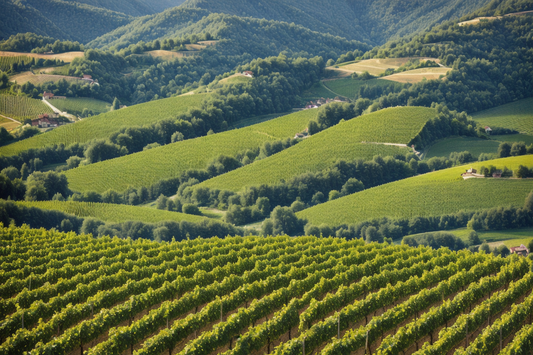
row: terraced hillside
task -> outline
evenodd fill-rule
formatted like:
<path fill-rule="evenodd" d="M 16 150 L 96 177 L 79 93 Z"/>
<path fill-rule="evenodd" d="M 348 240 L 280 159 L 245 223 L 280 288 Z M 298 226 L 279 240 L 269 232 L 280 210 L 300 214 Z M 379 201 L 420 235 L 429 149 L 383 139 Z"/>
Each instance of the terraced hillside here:
<path fill-rule="evenodd" d="M 499 206 L 514 205 L 521 206 L 529 192 L 533 190 L 533 179 L 513 179 L 475 178 L 463 180 L 461 174 L 471 167 L 478 169 L 482 166 L 493 165 L 498 168 L 506 167 L 512 170 L 521 165 L 533 167 L 533 155 L 527 155 L 474 163 L 425 174 L 372 188 L 303 210 L 297 214 L 299 218 L 305 218 L 313 224 L 318 225 L 325 223 L 331 225 L 339 225 L 343 223 L 354 223 L 383 217 L 400 218 L 410 218 L 418 216 L 435 216 L 456 212 L 460 210 L 473 211 Z"/>
<path fill-rule="evenodd" d="M 129 186 L 137 187 L 150 185 L 162 179 L 178 176 L 182 172 L 188 169 L 203 169 L 212 160 L 220 155 L 233 156 L 248 149 L 259 147 L 266 141 L 274 141 L 291 137 L 305 129 L 309 120 L 316 117 L 316 110 L 307 110 L 281 117 L 248 127 L 169 144 L 164 146 L 110 160 L 77 168 L 66 172 L 70 188 L 75 191 L 92 191 L 103 192 L 109 189 L 123 191 Z"/>
<path fill-rule="evenodd" d="M 436 111 L 430 108 L 414 107 L 398 107 L 383 110 L 342 122 L 307 139 L 297 145 L 275 155 L 206 181 L 199 185 L 213 188 L 237 191 L 247 186 L 257 186 L 263 184 L 274 184 L 305 172 L 323 170 L 338 160 L 372 159 L 374 155 L 391 156 L 398 154 L 405 154 L 412 150 L 406 146 L 419 132 L 427 121 L 436 116 Z M 399 144 L 400 146 L 381 144 L 383 143 Z"/>
<path fill-rule="evenodd" d="M 375 354 L 413 352 L 425 341 L 424 348 L 417 355 L 429 352 L 445 353 L 465 345 L 465 336 L 471 349 L 482 346 L 485 354 L 499 346 L 501 333 L 505 355 L 518 346 L 526 346 L 532 332 L 526 320 L 533 310 L 533 296 L 527 293 L 533 286 L 530 259 L 514 257 L 504 258 L 468 251 L 452 252 L 447 249 L 434 250 L 424 247 L 393 246 L 388 244 L 368 244 L 356 239 L 304 237 L 234 237 L 184 240 L 180 242 L 160 243 L 143 240 L 133 241 L 107 237 L 99 237 L 13 227 L 1 227 L 2 240 L 0 286 L 2 322 L 2 353 L 17 353 L 29 351 L 36 353 L 139 354 L 210 354 L 241 355 L 257 353 L 296 354 L 320 351 L 324 354 L 348 354 L 356 351 L 363 352 L 366 346 Z"/>
<path fill-rule="evenodd" d="M 66 146 L 75 143 L 83 143 L 93 139 L 106 138 L 121 128 L 126 126 L 145 125 L 165 119 L 172 118 L 181 113 L 185 112 L 190 108 L 199 106 L 205 95 L 199 94 L 169 98 L 137 105 L 115 111 L 109 112 L 96 116 L 90 117 L 76 123 L 60 127 L 52 131 L 23 140 L 6 146 L 0 147 L 0 155 L 4 155 L 11 156 L 32 148 L 40 148 L 62 143 Z"/>
<path fill-rule="evenodd" d="M 107 222 L 111 222 L 118 223 L 128 221 L 140 221 L 146 223 L 155 223 L 163 221 L 172 221 L 179 222 L 183 221 L 196 222 L 200 222 L 204 217 L 181 213 L 136 206 L 101 203 L 97 203 L 70 201 L 34 201 L 32 202 L 17 202 L 21 205 L 29 207 L 36 207 L 41 209 L 54 210 L 60 211 L 80 217 L 92 217 Z"/>

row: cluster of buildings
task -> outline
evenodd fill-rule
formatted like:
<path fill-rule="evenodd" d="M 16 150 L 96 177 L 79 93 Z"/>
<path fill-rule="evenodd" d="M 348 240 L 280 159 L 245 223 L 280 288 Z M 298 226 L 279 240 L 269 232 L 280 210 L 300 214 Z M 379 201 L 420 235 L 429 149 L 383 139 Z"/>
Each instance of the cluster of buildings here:
<path fill-rule="evenodd" d="M 32 127 L 45 128 L 54 128 L 64 124 L 63 122 L 58 121 L 59 116 L 57 113 L 49 114 L 45 114 L 40 114 L 37 119 L 33 120 L 32 119 L 31 125 Z"/>
<path fill-rule="evenodd" d="M 485 178 L 485 175 L 481 174 L 478 173 L 477 169 L 471 168 L 461 175 L 465 180 L 469 178 Z M 502 170 L 495 170 L 492 175 L 493 178 L 501 178 L 503 173 Z"/>

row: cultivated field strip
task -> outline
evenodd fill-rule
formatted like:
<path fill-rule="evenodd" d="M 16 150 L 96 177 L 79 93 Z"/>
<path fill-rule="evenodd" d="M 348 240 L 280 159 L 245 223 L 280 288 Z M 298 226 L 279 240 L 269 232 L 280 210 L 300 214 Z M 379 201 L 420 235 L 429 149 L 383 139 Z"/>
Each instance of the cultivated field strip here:
<path fill-rule="evenodd" d="M 413 248 L 404 245 L 366 244 L 361 240 L 308 237 L 234 237 L 187 240 L 169 243 L 113 238 L 92 238 L 88 236 L 11 226 L 1 228 L 3 250 L 0 254 L 1 276 L 4 281 L 0 309 L 2 313 L 0 354 L 148 354 L 214 354 L 237 355 L 270 353 L 281 354 L 339 354 L 362 353 L 369 350 L 374 354 L 445 354 L 450 352 L 482 354 L 500 351 L 500 331 L 504 339 L 501 348 L 514 338 L 525 345 L 533 340 L 529 324 L 533 315 L 533 276 L 530 259 L 515 257 L 504 258 L 468 251 L 452 252 L 447 249 Z"/>

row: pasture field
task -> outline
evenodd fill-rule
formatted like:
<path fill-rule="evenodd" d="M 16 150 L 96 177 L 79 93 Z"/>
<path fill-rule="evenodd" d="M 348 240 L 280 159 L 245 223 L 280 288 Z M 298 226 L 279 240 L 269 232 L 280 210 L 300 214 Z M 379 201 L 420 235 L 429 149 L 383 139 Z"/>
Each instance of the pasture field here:
<path fill-rule="evenodd" d="M 440 140 L 430 147 L 424 157 L 425 160 L 434 157 L 448 157 L 453 152 L 469 151 L 476 159 L 482 153 L 497 153 L 498 148 L 500 141 L 482 139 L 475 137 L 452 137 Z"/>
<path fill-rule="evenodd" d="M 65 65 L 56 67 L 36 68 L 31 71 L 35 74 L 45 74 L 64 75 L 68 75 L 70 66 L 71 65 L 67 64 Z"/>
<path fill-rule="evenodd" d="M 416 83 L 420 82 L 424 80 L 434 80 L 439 79 L 441 75 L 445 76 L 452 68 L 438 67 L 429 67 L 427 68 L 421 68 L 393 74 L 388 76 L 384 76 L 382 79 L 396 82 L 401 83 Z"/>
<path fill-rule="evenodd" d="M 170 60 L 184 57 L 183 53 L 173 51 L 165 50 L 152 50 L 154 51 L 149 51 L 145 53 L 153 57 L 161 58 L 165 60 Z"/>
<path fill-rule="evenodd" d="M 505 348 L 525 346 L 531 326 L 524 324 L 533 308 L 531 261 L 526 258 L 511 257 L 505 258 L 466 251 L 452 252 L 446 249 L 435 250 L 426 247 L 412 248 L 404 245 L 368 244 L 356 239 L 305 237 L 234 237 L 184 240 L 161 243 L 144 240 L 124 240 L 110 237 L 94 238 L 89 236 L 11 226 L 1 227 L 3 252 L 0 256 L 3 271 L 1 275 L 2 353 L 86 353 L 92 355 L 134 353 L 138 355 L 154 354 L 241 355 L 266 353 L 289 354 L 312 353 L 335 354 L 363 353 L 367 345 L 374 354 L 382 354 L 387 349 L 399 354 L 424 342 L 436 353 L 447 353 L 463 345 L 467 332 L 472 347 L 481 342 L 489 351 L 499 346 L 500 330 Z M 426 341 L 429 335 L 440 334 L 438 342 Z M 489 314 L 494 321 L 487 325 Z"/>
<path fill-rule="evenodd" d="M 434 109 L 415 107 L 402 107 L 385 109 L 377 112 L 357 117 L 329 128 L 304 140 L 300 143 L 279 153 L 201 183 L 199 186 L 236 191 L 240 190 L 248 186 L 257 186 L 263 184 L 275 184 L 305 172 L 322 170 L 332 165 L 338 160 L 372 159 L 376 155 L 387 155 L 406 154 L 411 148 L 379 144 L 373 144 L 377 142 L 405 144 L 415 137 L 427 121 L 435 116 Z"/>
<path fill-rule="evenodd" d="M 0 115 L 0 127 L 4 127 L 7 131 L 11 131 L 16 128 L 22 125 L 21 124 L 21 123 L 13 121 L 5 117 Z"/>
<path fill-rule="evenodd" d="M 220 84 L 239 84 L 251 82 L 252 78 L 242 75 L 244 74 L 237 73 L 230 76 L 219 81 Z"/>
<path fill-rule="evenodd" d="M 175 118 L 178 114 L 186 112 L 189 108 L 201 106 L 200 105 L 205 95 L 190 95 L 163 99 L 132 106 L 115 111 L 104 113 L 100 115 L 89 117 L 75 123 L 59 127 L 49 132 L 20 141 L 6 146 L 0 147 L 0 154 L 10 156 L 32 148 L 40 148 L 62 143 L 66 146 L 75 143 L 83 143 L 95 139 L 106 138 L 123 127 L 140 125 L 147 125 L 165 119 Z"/>
<path fill-rule="evenodd" d="M 118 223 L 128 221 L 140 221 L 146 223 L 154 223 L 166 221 L 182 222 L 180 221 L 198 222 L 202 221 L 205 217 L 175 212 L 160 210 L 154 208 L 134 206 L 118 204 L 96 203 L 71 201 L 33 201 L 31 202 L 24 201 L 16 203 L 28 207 L 35 207 L 48 210 L 56 210 L 84 218 L 91 217 L 99 219 L 106 222 L 111 222 Z"/>
<path fill-rule="evenodd" d="M 350 78 L 341 78 L 343 79 L 331 80 L 326 80 L 322 81 L 323 85 L 339 95 L 353 99 L 355 95 L 359 93 L 360 88 L 365 85 L 372 87 L 377 86 L 387 86 L 392 84 L 388 81 L 385 81 L 381 79 L 359 80 L 354 80 Z M 400 87 L 404 86 L 401 84 L 396 84 Z"/>
<path fill-rule="evenodd" d="M 82 81 L 83 79 L 76 77 L 63 75 L 45 74 L 35 74 L 31 71 L 27 71 L 12 76 L 8 79 L 12 82 L 15 82 L 20 85 L 22 85 L 29 82 L 35 85 L 39 85 L 43 84 L 47 82 L 56 82 L 60 80 L 65 80 L 69 83 Z"/>
<path fill-rule="evenodd" d="M 378 58 L 363 60 L 356 62 L 351 62 L 348 64 L 340 64 L 339 67 L 334 69 L 338 70 L 361 73 L 368 71 L 371 75 L 378 76 L 383 73 L 389 68 L 396 69 L 407 63 L 410 59 L 420 59 L 421 61 L 428 60 L 439 62 L 439 60 L 435 58 L 421 58 L 408 57 L 404 58 Z"/>
<path fill-rule="evenodd" d="M 481 241 L 487 241 L 492 248 L 502 245 L 505 245 L 509 248 L 519 246 L 523 244 L 527 246 L 529 242 L 533 239 L 533 228 L 521 228 L 523 229 L 518 229 L 487 231 L 476 231 Z M 451 233 L 460 238 L 465 242 L 468 242 L 468 236 L 472 230 L 465 228 L 458 229 L 445 231 Z"/>
<path fill-rule="evenodd" d="M 307 126 L 309 120 L 316 117 L 317 110 L 306 110 L 247 127 L 174 143 L 145 151 L 106 161 L 77 168 L 66 172 L 70 188 L 75 191 L 92 191 L 103 192 L 109 189 L 123 191 L 130 185 L 135 187 L 148 186 L 160 180 L 178 176 L 187 169 L 204 169 L 208 163 L 220 155 L 233 156 L 240 152 L 262 146 L 264 142 L 294 137 L 295 133 L 303 131 Z"/>
<path fill-rule="evenodd" d="M 0 95 L 0 114 L 22 122 L 25 119 L 35 119 L 39 114 L 48 113 L 53 113 L 52 109 L 40 100 L 30 98 L 23 96 Z"/>
<path fill-rule="evenodd" d="M 42 54 L 32 53 L 16 52 L 0 51 L 0 57 L 14 57 L 25 56 L 33 58 L 48 59 L 54 59 L 54 60 L 58 59 L 63 61 L 66 63 L 70 63 L 73 59 L 84 56 L 84 51 L 77 51 L 69 52 L 54 54 Z"/>
<path fill-rule="evenodd" d="M 299 218 L 306 218 L 313 224 L 318 225 L 325 223 L 330 225 L 349 224 L 382 217 L 399 218 L 410 218 L 418 216 L 436 216 L 451 213 L 455 213 L 460 210 L 475 211 L 499 206 L 516 205 L 523 205 L 525 198 L 533 188 L 533 179 L 498 179 L 488 178 L 463 180 L 460 174 L 464 172 L 471 167 L 478 169 L 482 166 L 494 165 L 498 168 L 506 167 L 512 170 L 520 165 L 533 166 L 533 155 L 505 158 L 482 162 L 478 162 L 429 173 L 382 185 L 315 206 L 297 213 Z"/>
<path fill-rule="evenodd" d="M 52 105 L 59 109 L 61 111 L 65 111 L 71 114 L 76 114 L 80 115 L 85 107 L 90 110 L 96 115 L 103 113 L 108 112 L 112 104 L 99 100 L 95 99 L 82 97 L 78 98 L 70 98 L 70 97 L 66 99 L 56 100 L 51 101 Z"/>
<path fill-rule="evenodd" d="M 484 126 L 493 126 L 513 129 L 522 133 L 533 135 L 533 98 L 528 98 L 476 113 L 472 114 L 472 118 L 480 124 Z"/>
<path fill-rule="evenodd" d="M 524 142 L 528 145 L 533 143 L 533 135 L 517 134 L 511 135 L 492 135 L 489 140 L 473 137 L 453 137 L 440 140 L 429 148 L 424 158 L 428 159 L 432 157 L 448 157 L 450 153 L 457 152 L 468 151 L 476 158 L 482 153 L 497 153 L 499 144 L 503 142 Z"/>
<path fill-rule="evenodd" d="M 303 103 L 305 103 L 309 101 L 318 99 L 323 98 L 328 98 L 332 99 L 339 95 L 329 90 L 325 87 L 323 82 L 318 82 L 313 84 L 310 88 L 304 91 L 301 96 Z"/>

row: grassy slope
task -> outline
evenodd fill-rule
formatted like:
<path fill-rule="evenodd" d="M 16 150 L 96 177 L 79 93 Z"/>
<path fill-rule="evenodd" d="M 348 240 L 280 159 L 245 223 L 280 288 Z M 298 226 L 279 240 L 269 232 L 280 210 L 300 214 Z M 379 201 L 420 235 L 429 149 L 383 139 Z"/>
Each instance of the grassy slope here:
<path fill-rule="evenodd" d="M 529 98 L 521 100 L 515 102 L 500 106 L 473 114 L 472 118 L 483 125 L 492 126 L 496 126 L 514 129 L 522 133 L 533 134 L 533 98 Z"/>
<path fill-rule="evenodd" d="M 408 143 L 420 130 L 426 121 L 435 115 L 434 109 L 415 107 L 388 108 L 387 109 L 346 121 L 319 133 L 284 151 L 262 160 L 214 178 L 200 184 L 207 187 L 237 191 L 247 186 L 266 184 L 274 184 L 305 172 L 325 169 L 339 159 L 352 160 L 361 158 L 370 159 L 375 155 L 394 155 L 398 153 L 403 154 L 407 153 L 407 148 L 377 144 L 360 144 L 364 142 Z"/>
<path fill-rule="evenodd" d="M 447 138 L 439 141 L 430 147 L 425 157 L 426 158 L 438 156 L 448 157 L 450 153 L 457 152 L 468 151 L 476 158 L 482 153 L 497 153 L 500 142 L 524 142 L 528 145 L 533 143 L 533 135 L 517 134 L 512 135 L 503 135 L 491 136 L 490 140 L 481 139 L 473 137 L 457 137 Z"/>
<path fill-rule="evenodd" d="M 104 101 L 99 100 L 90 98 L 81 97 L 79 98 L 68 98 L 64 100 L 53 100 L 51 103 L 57 108 L 62 111 L 73 112 L 82 112 L 84 108 L 91 110 L 95 114 L 106 113 L 112 105 Z"/>
<path fill-rule="evenodd" d="M 364 81 L 362 80 L 354 80 L 350 78 L 344 78 L 336 80 L 331 80 L 323 81 L 324 85 L 334 92 L 338 94 L 349 98 L 353 98 L 358 93 L 360 88 L 365 85 L 372 86 L 387 86 L 393 84 L 389 81 L 384 80 L 380 79 L 373 79 Z M 398 86 L 402 86 L 401 84 L 397 84 Z"/>
<path fill-rule="evenodd" d="M 486 240 L 492 248 L 503 244 L 510 248 L 511 247 L 519 246 L 523 244 L 527 246 L 529 242 L 533 239 L 533 228 L 525 228 L 521 229 L 502 230 L 494 231 L 476 231 L 481 241 Z M 451 230 L 445 232 L 451 233 L 460 238 L 467 243 L 469 234 L 472 231 L 464 227 L 459 229 Z"/>
<path fill-rule="evenodd" d="M 526 196 L 533 188 L 533 179 L 473 179 L 463 180 L 460 174 L 471 167 L 477 168 L 491 164 L 497 167 L 502 167 L 506 166 L 510 169 L 514 169 L 519 165 L 533 166 L 533 156 L 529 155 L 469 164 L 440 171 L 429 173 L 376 187 L 307 209 L 298 213 L 298 217 L 307 219 L 314 224 L 325 223 L 331 225 L 346 223 L 353 223 L 370 219 L 383 217 L 400 218 L 408 218 L 418 216 L 440 215 L 448 213 L 454 213 L 460 210 L 477 210 L 510 204 L 522 205 Z"/>
<path fill-rule="evenodd" d="M 316 117 L 316 110 L 306 110 L 248 127 L 175 143 L 115 159 L 74 169 L 66 172 L 70 184 L 70 188 L 76 191 L 86 191 L 91 190 L 101 192 L 111 189 L 122 191 L 129 186 L 148 186 L 162 179 L 178 176 L 182 172 L 188 169 L 203 169 L 212 160 L 221 154 L 231 156 L 245 150 L 261 146 L 265 141 L 273 141 L 289 137 L 293 137 L 295 133 L 300 132 L 306 127 L 310 119 Z"/>
<path fill-rule="evenodd" d="M 450 68 L 436 67 L 432 67 L 428 68 L 421 68 L 407 71 L 383 77 L 383 79 L 396 82 L 403 83 L 418 83 L 424 80 L 432 80 L 439 79 L 441 75 L 445 76 L 451 69 Z"/>
<path fill-rule="evenodd" d="M 114 222 L 116 223 L 135 220 L 147 223 L 154 223 L 164 221 L 172 221 L 179 222 L 184 220 L 191 222 L 199 222 L 205 218 L 203 217 L 145 207 L 99 203 L 92 203 L 69 201 L 43 201 L 39 202 L 16 202 L 19 204 L 29 207 L 35 207 L 43 209 L 54 210 L 60 211 L 82 217 L 93 217 L 108 222 Z"/>
<path fill-rule="evenodd" d="M 177 114 L 185 112 L 192 107 L 199 106 L 205 95 L 189 95 L 159 100 L 137 105 L 91 117 L 78 122 L 57 128 L 52 131 L 23 140 L 0 148 L 0 155 L 14 155 L 26 150 L 33 148 L 43 148 L 41 147 L 62 143 L 67 146 L 73 143 L 82 143 L 99 138 L 105 138 L 125 126 L 145 125 L 165 119 L 170 118 L 174 118 Z"/>

